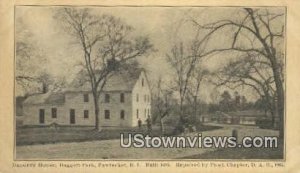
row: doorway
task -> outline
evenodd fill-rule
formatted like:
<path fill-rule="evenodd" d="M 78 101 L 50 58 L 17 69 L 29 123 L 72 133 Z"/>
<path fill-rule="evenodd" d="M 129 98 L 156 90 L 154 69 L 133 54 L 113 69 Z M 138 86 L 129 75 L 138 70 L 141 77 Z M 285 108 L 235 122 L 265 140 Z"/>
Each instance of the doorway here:
<path fill-rule="evenodd" d="M 39 122 L 40 124 L 44 124 L 45 122 L 45 110 L 44 109 L 40 109 L 39 112 Z"/>
<path fill-rule="evenodd" d="M 74 109 L 70 109 L 70 124 L 75 124 L 76 123 L 75 118 L 75 110 Z"/>

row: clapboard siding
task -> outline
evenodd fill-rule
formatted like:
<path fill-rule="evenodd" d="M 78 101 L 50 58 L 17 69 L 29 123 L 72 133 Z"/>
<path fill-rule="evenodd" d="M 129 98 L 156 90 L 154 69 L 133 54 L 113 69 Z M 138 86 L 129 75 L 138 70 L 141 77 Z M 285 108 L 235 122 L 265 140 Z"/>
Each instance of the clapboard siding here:
<path fill-rule="evenodd" d="M 137 126 L 138 119 L 141 119 L 144 124 L 146 120 L 151 113 L 151 97 L 149 85 L 144 71 L 142 71 L 136 82 L 131 90 L 107 91 L 102 92 L 99 99 L 99 106 L 100 110 L 99 114 L 100 126 L 124 126 L 128 127 Z M 91 126 L 95 125 L 95 119 L 94 100 L 91 92 L 81 91 L 70 91 L 63 93 L 63 102 L 59 104 L 53 104 L 34 102 L 36 104 L 31 104 L 27 102 L 23 106 L 23 111 L 25 119 L 24 121 L 24 125 L 48 125 L 55 123 L 62 125 L 81 126 Z M 39 119 L 39 109 L 45 109 L 45 123 L 40 124 Z M 70 110 L 75 109 L 75 124 L 70 124 Z M 52 118 L 51 111 L 52 107 L 57 109 L 57 118 Z M 47 100 L 48 94 L 37 96 L 34 97 Z M 110 118 L 105 120 L 105 110 L 109 110 L 110 114 Z M 109 94 L 109 103 L 105 103 L 105 94 Z M 88 118 L 84 117 L 84 110 L 88 110 L 89 114 Z M 88 102 L 84 102 L 84 94 L 88 94 Z M 124 102 L 121 102 L 121 94 L 124 93 Z M 121 111 L 124 110 L 124 119 L 121 118 Z M 139 111 L 139 118 L 137 118 L 136 113 L 137 108 Z M 136 100 L 137 93 L 139 96 L 139 101 Z"/>

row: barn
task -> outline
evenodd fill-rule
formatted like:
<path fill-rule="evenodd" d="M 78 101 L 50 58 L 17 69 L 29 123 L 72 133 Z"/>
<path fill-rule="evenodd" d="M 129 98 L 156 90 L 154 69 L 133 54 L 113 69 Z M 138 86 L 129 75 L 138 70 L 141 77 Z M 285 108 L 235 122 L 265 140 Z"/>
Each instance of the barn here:
<path fill-rule="evenodd" d="M 101 94 L 100 95 L 100 112 L 99 114 L 100 126 L 109 126 L 130 127 L 137 126 L 139 118 L 145 124 L 146 119 L 151 116 L 151 97 L 149 83 L 145 70 L 140 69 L 134 73 L 130 73 L 126 71 L 119 71 L 112 74 L 110 78 L 108 78 Z M 53 124 L 73 126 L 95 126 L 95 118 L 93 97 L 89 83 L 86 83 L 79 87 L 70 87 L 61 92 L 57 93 L 50 92 L 29 96 L 23 103 L 24 125 L 32 125 L 45 126 Z"/>

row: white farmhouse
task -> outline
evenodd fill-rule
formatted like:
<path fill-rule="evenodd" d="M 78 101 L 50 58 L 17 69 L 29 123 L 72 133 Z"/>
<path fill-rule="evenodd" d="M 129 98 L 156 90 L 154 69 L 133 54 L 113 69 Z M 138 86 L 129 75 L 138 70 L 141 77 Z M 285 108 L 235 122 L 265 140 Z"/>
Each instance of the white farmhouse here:
<path fill-rule="evenodd" d="M 107 81 L 100 96 L 100 112 L 99 117 L 101 126 L 113 126 L 130 127 L 137 126 L 139 118 L 144 123 L 151 114 L 151 97 L 149 85 L 145 71 L 139 68 L 138 72 L 132 73 L 121 71 L 114 73 Z M 79 88 L 69 88 L 60 93 L 53 93 L 49 92 L 44 94 L 38 94 L 28 97 L 23 103 L 24 125 L 49 125 L 55 123 L 60 125 L 83 126 L 95 126 L 94 102 L 89 83 L 86 83 L 85 85 Z"/>

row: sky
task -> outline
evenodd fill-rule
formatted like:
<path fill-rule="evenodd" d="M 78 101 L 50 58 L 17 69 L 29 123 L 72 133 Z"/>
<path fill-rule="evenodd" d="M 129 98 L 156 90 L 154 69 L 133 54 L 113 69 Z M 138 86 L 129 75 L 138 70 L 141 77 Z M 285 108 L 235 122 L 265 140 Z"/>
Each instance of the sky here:
<path fill-rule="evenodd" d="M 193 38 L 195 34 L 195 29 L 191 27 L 190 23 L 182 22 L 187 18 L 194 18 L 200 23 L 206 23 L 218 19 L 227 18 L 235 15 L 239 15 L 237 8 L 230 8 L 184 7 L 143 7 L 139 8 L 133 7 L 92 7 L 92 13 L 97 15 L 106 14 L 110 14 L 120 18 L 129 25 L 133 26 L 135 35 L 144 35 L 149 37 L 154 46 L 157 51 L 146 57 L 140 57 L 138 60 L 141 64 L 149 73 L 150 81 L 155 81 L 161 75 L 165 81 L 172 80 L 172 71 L 166 60 L 166 55 L 170 50 L 172 44 L 176 39 L 175 35 L 184 40 L 189 40 Z M 69 35 L 63 31 L 59 23 L 53 17 L 56 11 L 60 7 L 34 6 L 18 6 L 16 9 L 16 31 L 21 32 L 27 31 L 31 34 L 31 38 L 36 46 L 40 49 L 45 57 L 46 62 L 40 65 L 51 74 L 55 76 L 66 76 L 71 79 L 75 77 L 75 73 L 78 69 L 74 65 L 83 58 L 79 48 L 71 44 L 71 39 Z M 204 63 L 208 68 L 213 70 L 218 68 L 223 65 L 227 58 L 233 55 L 221 54 L 205 59 Z M 210 92 L 213 92 L 212 85 L 208 84 L 203 85 L 200 94 L 205 99 L 209 99 Z M 240 90 L 251 99 L 255 98 L 247 88 Z M 226 44 L 226 39 L 220 37 L 215 40 L 215 44 Z"/>

